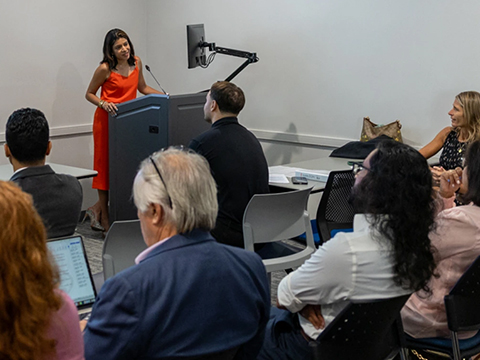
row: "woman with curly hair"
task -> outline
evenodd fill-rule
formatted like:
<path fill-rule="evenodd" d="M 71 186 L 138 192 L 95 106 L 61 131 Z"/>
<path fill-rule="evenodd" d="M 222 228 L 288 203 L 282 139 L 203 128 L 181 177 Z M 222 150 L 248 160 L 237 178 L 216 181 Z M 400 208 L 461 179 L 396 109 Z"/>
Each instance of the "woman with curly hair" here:
<path fill-rule="evenodd" d="M 430 236 L 432 243 L 437 250 L 435 255 L 438 276 L 431 279 L 429 286 L 432 291 L 431 295 L 420 292 L 413 294 L 407 302 L 402 311 L 402 317 L 405 331 L 410 335 L 416 338 L 435 337 L 449 337 L 450 333 L 447 324 L 447 319 L 444 302 L 444 296 L 448 294 L 458 280 L 480 253 L 480 141 L 477 140 L 470 144 L 466 152 L 464 169 L 459 168 L 445 172 L 441 176 L 439 193 L 443 200 L 445 208 L 437 217 L 437 228 Z M 455 193 L 463 183 L 467 191 L 463 198 L 463 202 L 472 204 L 465 206 L 454 207 Z M 459 337 L 467 337 L 475 334 L 467 333 Z"/>
<path fill-rule="evenodd" d="M 432 177 L 426 160 L 418 151 L 407 145 L 392 141 L 381 142 L 362 164 L 355 164 L 356 181 L 352 192 L 357 212 L 355 216 L 352 233 L 338 233 L 318 249 L 301 267 L 287 275 L 278 286 L 277 306 L 281 309 L 272 308 L 263 347 L 257 359 L 298 360 L 311 358 L 310 341 L 316 339 L 325 327 L 343 310 L 350 300 L 364 300 L 387 299 L 409 294 L 422 289 L 428 291 L 427 283 L 434 271 L 435 266 L 429 234 L 434 226 L 435 208 L 432 186 Z"/>
<path fill-rule="evenodd" d="M 46 243 L 46 232 L 41 219 L 33 206 L 31 196 L 23 192 L 13 183 L 0 181 L 0 255 L 0 359 L 21 360 L 53 359 L 58 360 L 84 360 L 83 341 L 78 321 L 78 312 L 72 300 L 58 288 L 59 277 L 57 269 L 52 266 Z"/>

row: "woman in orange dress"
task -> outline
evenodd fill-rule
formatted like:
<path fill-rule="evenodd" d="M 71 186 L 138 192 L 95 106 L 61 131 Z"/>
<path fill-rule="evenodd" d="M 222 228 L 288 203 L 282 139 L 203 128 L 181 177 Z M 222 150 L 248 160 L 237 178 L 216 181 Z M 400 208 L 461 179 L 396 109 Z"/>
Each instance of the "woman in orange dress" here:
<path fill-rule="evenodd" d="M 99 108 L 95 111 L 93 126 L 94 148 L 94 169 L 99 173 L 93 180 L 92 187 L 98 190 L 99 199 L 96 204 L 89 208 L 85 215 L 90 217 L 92 229 L 106 231 L 109 229 L 108 205 L 109 177 L 108 117 L 109 114 L 115 115 L 117 110 L 116 104 L 128 101 L 136 98 L 137 90 L 145 95 L 154 93 L 163 94 L 147 85 L 144 78 L 141 59 L 135 55 L 133 45 L 125 32 L 119 29 L 112 29 L 106 35 L 103 47 L 103 59 L 95 71 L 86 93 L 86 99 Z M 100 98 L 96 95 L 100 87 L 102 88 Z"/>

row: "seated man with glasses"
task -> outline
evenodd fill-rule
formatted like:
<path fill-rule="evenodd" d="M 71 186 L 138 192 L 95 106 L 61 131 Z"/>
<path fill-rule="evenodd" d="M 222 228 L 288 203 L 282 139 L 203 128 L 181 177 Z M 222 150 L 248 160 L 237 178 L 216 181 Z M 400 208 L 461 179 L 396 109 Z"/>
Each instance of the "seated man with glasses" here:
<path fill-rule="evenodd" d="M 308 345 L 309 341 L 315 340 L 322 331 L 343 309 L 350 300 L 363 300 L 386 299 L 408 294 L 419 289 L 428 290 L 427 283 L 434 270 L 435 266 L 428 235 L 434 223 L 434 199 L 432 195 L 432 176 L 426 160 L 412 147 L 393 141 L 381 143 L 366 159 L 363 164 L 354 164 L 356 179 L 352 192 L 356 213 L 352 233 L 338 233 L 323 245 L 299 268 L 285 277 L 279 285 L 277 303 L 279 309 L 272 308 L 263 347 L 257 359 L 294 360 L 311 359 L 311 351 Z"/>
<path fill-rule="evenodd" d="M 197 154 L 176 149 L 169 149 L 155 154 L 143 161 L 134 182 L 133 195 L 141 225 L 142 235 L 148 248 L 136 257 L 136 265 L 118 274 L 105 282 L 98 296 L 84 335 L 86 360 L 131 359 L 188 359 L 206 355 L 211 359 L 254 359 L 261 347 L 270 308 L 270 291 L 265 269 L 259 256 L 255 253 L 218 243 L 208 232 L 214 227 L 217 211 L 216 185 L 206 160 Z"/>

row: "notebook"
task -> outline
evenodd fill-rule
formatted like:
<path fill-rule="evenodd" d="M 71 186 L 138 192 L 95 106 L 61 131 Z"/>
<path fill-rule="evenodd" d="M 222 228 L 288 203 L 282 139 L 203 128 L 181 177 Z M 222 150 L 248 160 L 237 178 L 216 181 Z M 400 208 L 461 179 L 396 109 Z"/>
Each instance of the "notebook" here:
<path fill-rule="evenodd" d="M 92 275 L 88 262 L 83 242 L 83 238 L 79 235 L 73 235 L 68 237 L 52 239 L 46 243 L 58 267 L 60 274 L 60 289 L 69 295 L 77 307 L 81 319 L 90 313 L 96 297 L 96 293 Z"/>

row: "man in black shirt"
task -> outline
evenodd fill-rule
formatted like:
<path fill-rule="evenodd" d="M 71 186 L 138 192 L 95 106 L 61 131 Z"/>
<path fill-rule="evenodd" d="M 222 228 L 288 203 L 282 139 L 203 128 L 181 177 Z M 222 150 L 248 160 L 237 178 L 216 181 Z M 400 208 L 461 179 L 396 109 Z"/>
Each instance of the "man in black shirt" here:
<path fill-rule="evenodd" d="M 211 232 L 217 241 L 226 244 L 240 247 L 244 247 L 242 225 L 243 213 L 253 194 L 269 193 L 268 178 L 268 166 L 261 146 L 257 138 L 238 122 L 237 116 L 244 106 L 245 98 L 243 91 L 233 83 L 221 81 L 213 84 L 206 97 L 206 102 L 204 108 L 204 116 L 206 121 L 212 124 L 211 129 L 198 136 L 190 142 L 189 147 L 206 158 L 209 163 L 212 174 L 217 184 L 219 209 L 215 227 Z"/>

